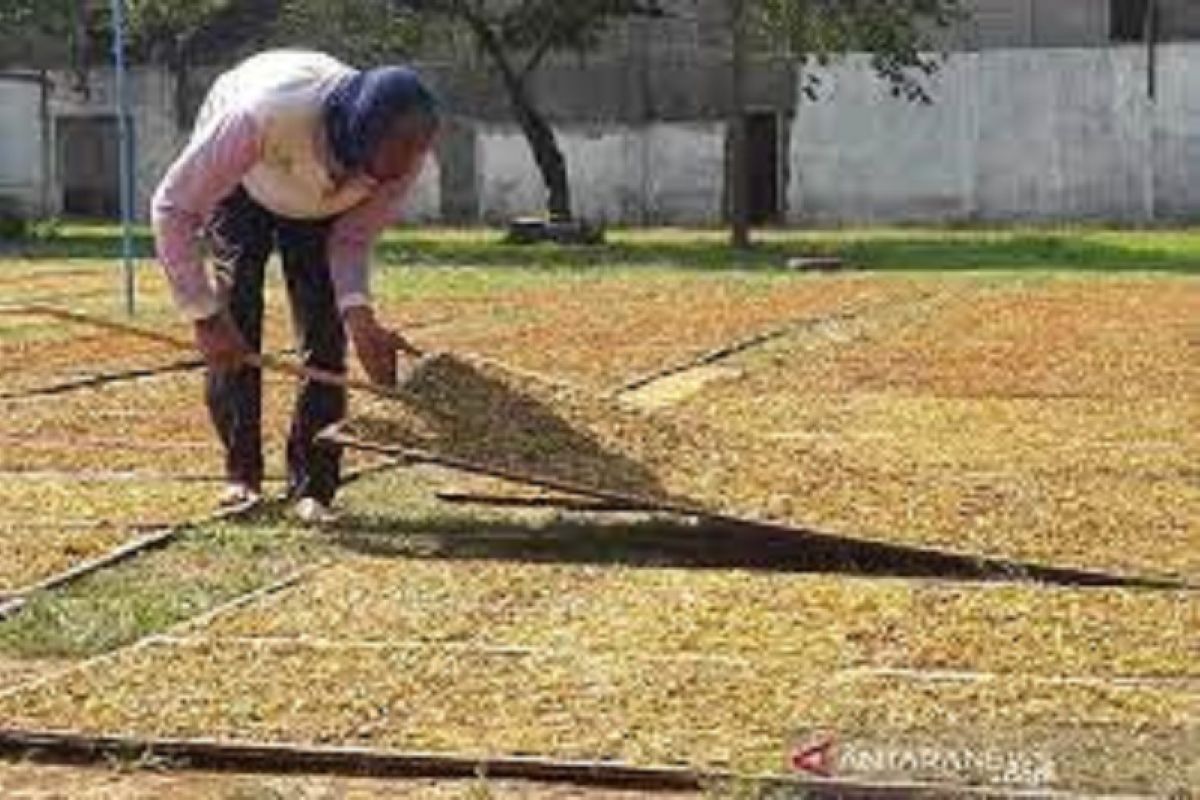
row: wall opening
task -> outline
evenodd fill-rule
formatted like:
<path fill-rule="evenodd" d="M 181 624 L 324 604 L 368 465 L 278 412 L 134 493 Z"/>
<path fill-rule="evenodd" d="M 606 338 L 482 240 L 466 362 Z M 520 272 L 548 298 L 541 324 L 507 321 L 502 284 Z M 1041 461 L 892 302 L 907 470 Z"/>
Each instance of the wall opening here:
<path fill-rule="evenodd" d="M 751 224 L 759 225 L 781 221 L 781 195 L 780 122 L 779 115 L 774 112 L 754 112 L 747 115 L 747 165 L 749 176 L 749 217 Z"/>
<path fill-rule="evenodd" d="M 107 219 L 117 219 L 120 215 L 120 153 L 118 124 L 116 115 L 58 117 L 56 121 L 56 134 L 59 178 L 62 194 L 62 213 L 67 216 Z"/>
<path fill-rule="evenodd" d="M 1110 40 L 1117 42 L 1136 42 L 1145 40 L 1149 13 L 1151 8 L 1151 0 L 1110 0 Z"/>

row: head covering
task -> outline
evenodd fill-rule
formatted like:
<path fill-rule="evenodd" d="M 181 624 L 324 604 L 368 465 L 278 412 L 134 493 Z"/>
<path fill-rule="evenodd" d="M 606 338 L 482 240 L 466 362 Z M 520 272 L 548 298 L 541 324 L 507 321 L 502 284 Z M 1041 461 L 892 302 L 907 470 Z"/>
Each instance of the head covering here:
<path fill-rule="evenodd" d="M 413 112 L 436 116 L 439 106 L 437 98 L 422 82 L 415 71 L 406 67 L 390 66 L 361 71 L 342 80 L 325 101 L 324 110 L 328 138 L 334 155 L 343 167 L 354 171 L 364 167 L 396 121 Z"/>

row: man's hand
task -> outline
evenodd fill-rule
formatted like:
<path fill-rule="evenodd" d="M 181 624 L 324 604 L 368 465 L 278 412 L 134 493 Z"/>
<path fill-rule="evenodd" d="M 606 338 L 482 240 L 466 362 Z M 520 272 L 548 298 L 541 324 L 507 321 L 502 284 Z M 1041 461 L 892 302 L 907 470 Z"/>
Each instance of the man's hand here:
<path fill-rule="evenodd" d="M 397 333 L 384 327 L 377 321 L 371 308 L 366 306 L 357 306 L 345 310 L 343 318 L 360 362 L 372 381 L 383 386 L 393 387 L 397 384 L 398 353 L 402 352 L 411 356 L 418 356 L 421 352 Z"/>
<path fill-rule="evenodd" d="M 242 365 L 244 359 L 250 352 L 248 346 L 227 312 L 221 312 L 210 317 L 194 322 L 196 345 L 210 368 L 216 371 L 231 371 Z"/>

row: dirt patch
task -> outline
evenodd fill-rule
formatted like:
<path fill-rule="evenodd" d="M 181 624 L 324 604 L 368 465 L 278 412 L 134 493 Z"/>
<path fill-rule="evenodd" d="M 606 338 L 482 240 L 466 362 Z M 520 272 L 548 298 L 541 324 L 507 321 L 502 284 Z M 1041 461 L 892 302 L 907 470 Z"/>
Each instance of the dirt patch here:
<path fill-rule="evenodd" d="M 649 411 L 661 409 L 676 405 L 699 392 L 709 384 L 718 381 L 736 378 L 740 375 L 740 370 L 714 365 L 706 365 L 692 368 L 657 379 L 636 389 L 622 394 L 620 398 L 623 404 Z"/>

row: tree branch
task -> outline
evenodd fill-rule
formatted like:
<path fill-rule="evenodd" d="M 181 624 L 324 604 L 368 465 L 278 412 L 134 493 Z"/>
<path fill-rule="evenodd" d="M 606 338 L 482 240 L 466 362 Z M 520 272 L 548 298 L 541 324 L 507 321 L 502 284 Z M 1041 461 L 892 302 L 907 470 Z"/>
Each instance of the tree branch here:
<path fill-rule="evenodd" d="M 526 63 L 520 70 L 518 74 L 522 82 L 540 66 L 553 47 L 553 36 L 548 32 L 533 51 Z"/>
<path fill-rule="evenodd" d="M 485 17 L 463 7 L 462 18 L 466 21 L 482 47 L 494 60 L 501 74 L 502 78 L 511 91 L 519 88 L 523 94 L 524 82 L 521 75 L 514 68 L 497 35 Z"/>

